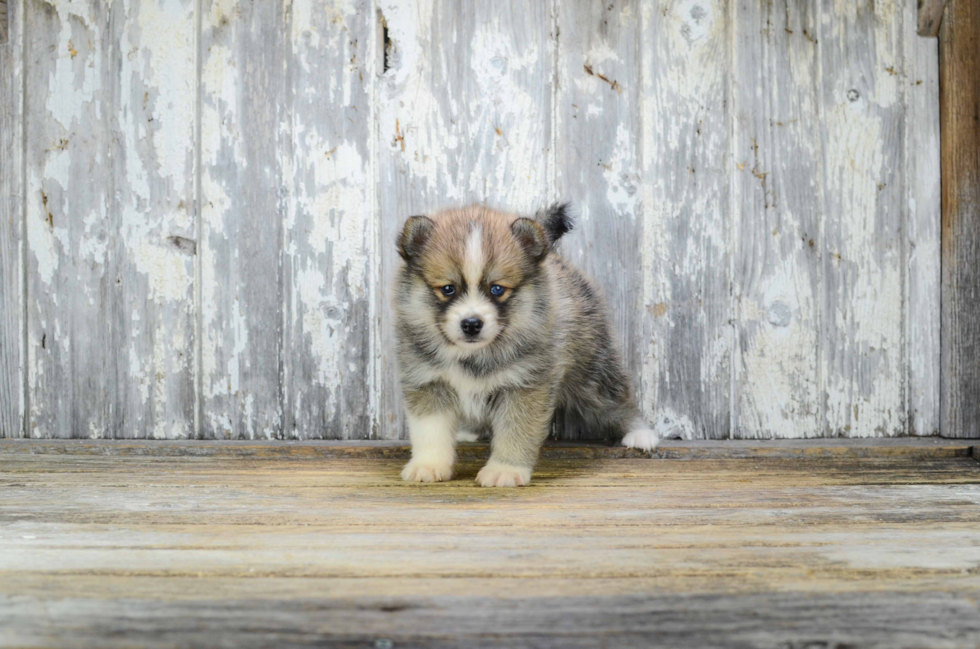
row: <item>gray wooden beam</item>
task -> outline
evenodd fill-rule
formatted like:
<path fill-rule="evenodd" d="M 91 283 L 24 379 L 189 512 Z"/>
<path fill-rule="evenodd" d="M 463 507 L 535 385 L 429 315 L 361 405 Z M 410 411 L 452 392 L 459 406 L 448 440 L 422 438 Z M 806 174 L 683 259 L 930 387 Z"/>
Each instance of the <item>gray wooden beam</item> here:
<path fill-rule="evenodd" d="M 940 27 L 946 2 L 946 0 L 919 0 L 918 5 L 918 27 L 917 31 L 920 36 L 935 37 L 939 35 Z"/>
<path fill-rule="evenodd" d="M 22 154 L 23 137 L 22 106 L 23 91 L 20 31 L 17 27 L 20 12 L 11 11 L 11 29 L 7 30 L 8 8 L 7 0 L 0 0 L 0 438 L 23 436 L 24 389 L 23 376 L 24 357 L 23 334 L 24 305 L 23 262 L 23 199 Z M 16 1 L 11 7 L 19 9 Z"/>
<path fill-rule="evenodd" d="M 903 341 L 904 319 L 909 316 L 902 303 L 904 228 L 901 217 L 907 201 L 902 173 L 889 161 L 904 159 L 906 149 L 902 134 L 905 112 L 894 79 L 895 66 L 901 66 L 905 56 L 899 19 L 888 21 L 856 4 L 825 1 L 821 5 L 820 32 L 814 37 L 821 62 L 820 88 L 823 171 L 821 179 L 823 224 L 814 246 L 822 250 L 820 260 L 822 276 L 821 367 L 825 405 L 825 434 L 851 436 L 901 435 L 907 432 L 905 422 L 907 377 L 894 370 L 903 366 L 906 353 Z"/>
<path fill-rule="evenodd" d="M 940 34 L 940 101 L 942 176 L 942 363 L 941 392 L 942 409 L 941 432 L 946 437 L 980 437 L 980 284 L 980 139 L 980 123 L 976 120 L 980 100 L 980 5 L 973 0 L 950 0 Z"/>
<path fill-rule="evenodd" d="M 201 232 L 199 246 L 202 282 L 199 309 L 201 344 L 201 390 L 200 435 L 207 438 L 274 438 L 282 435 L 281 361 L 282 349 L 282 260 L 283 223 L 279 193 L 283 175 L 278 146 L 283 115 L 282 98 L 285 30 L 282 6 L 276 3 L 250 3 L 230 7 L 225 3 L 209 0 L 203 3 L 201 43 L 202 62 L 201 101 Z"/>
<path fill-rule="evenodd" d="M 811 135 L 815 124 L 821 124 L 819 47 L 806 34 L 816 34 L 821 13 L 817 3 L 773 3 L 741 2 L 732 16 L 734 77 L 732 109 L 737 127 L 733 131 L 734 171 L 733 240 L 736 329 L 735 362 L 733 436 L 748 438 L 819 436 L 824 433 L 823 402 L 820 373 L 821 280 L 820 255 L 824 215 L 818 182 L 800 182 L 801 178 L 822 177 L 823 144 Z"/>
<path fill-rule="evenodd" d="M 678 2 L 662 10 L 641 11 L 643 136 L 641 142 L 644 222 L 642 235 L 644 328 L 642 350 L 644 383 L 641 389 L 642 410 L 659 432 L 695 437 L 726 437 L 730 436 L 731 388 L 732 251 L 731 196 L 731 51 L 729 30 L 725 27 L 730 5 L 722 0 L 713 0 L 692 7 Z"/>
<path fill-rule="evenodd" d="M 118 114 L 112 88 L 115 75 L 110 62 L 114 9 L 104 4 L 50 6 L 32 2 L 25 7 L 24 45 L 27 87 L 32 90 L 25 97 L 26 130 L 25 165 L 25 214 L 28 306 L 27 313 L 28 435 L 38 437 L 111 437 L 115 380 L 107 350 L 115 350 L 111 327 L 118 234 L 111 226 L 109 208 L 114 196 L 111 179 L 112 118 Z M 74 88 L 85 88 L 85 95 L 76 95 Z"/>
<path fill-rule="evenodd" d="M 119 105 L 110 123 L 112 194 L 108 230 L 112 238 L 107 257 L 114 288 L 111 294 L 110 329 L 113 342 L 114 395 L 110 394 L 112 418 L 109 425 L 114 437 L 186 438 L 194 434 L 196 397 L 194 393 L 196 225 L 193 206 L 195 193 L 194 128 L 197 43 L 194 32 L 195 0 L 176 0 L 162 12 L 143 0 L 124 0 L 114 3 L 109 40 L 127 46 L 111 48 L 105 91 Z M 162 44 L 146 26 L 175 36 Z"/>
<path fill-rule="evenodd" d="M 194 411 L 193 370 L 194 342 L 193 293 L 195 241 L 192 211 L 196 49 L 192 26 L 195 4 L 190 0 L 170 4 L 167 12 L 154 13 L 152 4 L 127 0 L 111 5 L 28 5 L 25 10 L 24 46 L 27 84 L 25 133 L 25 268 L 28 295 L 26 320 L 28 431 L 33 436 L 97 437 L 101 436 L 186 437 L 192 432 Z M 148 22 L 174 38 L 161 45 L 144 27 Z"/>
<path fill-rule="evenodd" d="M 906 189 L 904 245 L 908 255 L 904 270 L 905 300 L 905 324 L 907 388 L 907 430 L 910 435 L 938 435 L 940 426 L 940 361 L 941 265 L 940 261 L 941 205 L 939 107 L 938 46 L 936 41 L 917 37 L 916 33 L 915 8 L 908 4 L 905 21 L 906 43 L 905 73 L 909 83 L 905 86 L 904 148 L 905 170 L 904 181 Z"/>
<path fill-rule="evenodd" d="M 643 318 L 639 296 L 642 292 L 642 181 L 640 156 L 642 83 L 640 70 L 642 22 L 634 18 L 641 14 L 640 2 L 631 0 L 614 3 L 567 3 L 557 7 L 558 45 L 555 98 L 555 131 L 554 135 L 556 196 L 570 202 L 577 221 L 575 228 L 562 242 L 563 254 L 598 283 L 611 309 L 612 325 L 635 389 L 643 379 L 642 352 L 647 346 L 641 335 Z M 586 439 L 605 432 L 584 429 L 574 416 L 558 420 L 558 435 L 563 439 Z"/>
<path fill-rule="evenodd" d="M 936 438 L 901 437 L 897 438 L 856 438 L 749 440 L 664 440 L 653 453 L 598 443 L 548 441 L 542 449 L 540 460 L 679 459 L 687 460 L 778 459 L 795 459 L 800 460 L 873 458 L 878 459 L 910 458 L 926 460 L 971 456 L 979 459 L 978 448 L 971 441 Z M 10 458 L 15 456 L 124 457 L 157 458 L 163 457 L 224 458 L 247 458 L 251 460 L 280 460 L 287 459 L 408 460 L 411 447 L 403 440 L 309 440 L 284 442 L 276 440 L 198 440 L 18 439 L 0 441 L 0 455 Z M 459 461 L 485 460 L 489 454 L 488 443 L 465 443 L 457 448 Z"/>
<path fill-rule="evenodd" d="M 285 80 L 279 157 L 292 163 L 283 168 L 283 341 L 282 348 L 283 436 L 287 438 L 363 438 L 372 435 L 376 402 L 373 391 L 374 335 L 372 321 L 378 287 L 372 164 L 373 103 L 378 61 L 374 35 L 377 20 L 368 0 L 356 0 L 350 11 L 304 11 L 296 4 L 286 12 Z"/>

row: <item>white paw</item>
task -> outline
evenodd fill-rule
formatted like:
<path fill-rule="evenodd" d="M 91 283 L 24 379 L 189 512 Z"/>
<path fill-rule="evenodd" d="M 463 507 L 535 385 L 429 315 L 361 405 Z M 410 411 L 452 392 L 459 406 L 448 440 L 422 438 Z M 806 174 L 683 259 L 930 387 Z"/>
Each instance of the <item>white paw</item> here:
<path fill-rule="evenodd" d="M 528 485 L 531 478 L 531 470 L 528 468 L 510 465 L 490 460 L 478 473 L 476 480 L 482 487 L 511 487 Z"/>
<path fill-rule="evenodd" d="M 479 439 L 479 435 L 473 431 L 461 429 L 456 433 L 456 438 L 457 442 L 477 442 Z"/>
<path fill-rule="evenodd" d="M 622 440 L 622 445 L 628 448 L 634 448 L 646 451 L 651 451 L 659 444 L 660 439 L 654 431 L 646 428 L 641 428 L 630 431 Z"/>
<path fill-rule="evenodd" d="M 403 480 L 411 482 L 437 482 L 450 480 L 452 476 L 452 465 L 441 464 L 412 460 L 404 468 L 401 474 Z"/>

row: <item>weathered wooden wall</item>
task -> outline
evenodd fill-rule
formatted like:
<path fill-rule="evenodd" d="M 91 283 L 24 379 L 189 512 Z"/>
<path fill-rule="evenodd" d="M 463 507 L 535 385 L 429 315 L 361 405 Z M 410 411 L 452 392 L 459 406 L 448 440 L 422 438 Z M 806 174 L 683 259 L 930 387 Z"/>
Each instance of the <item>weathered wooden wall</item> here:
<path fill-rule="evenodd" d="M 117 0 L 12 0 L 9 41 L 0 46 L 0 407 L 0 436 L 202 438 L 394 438 L 403 434 L 392 350 L 389 284 L 395 233 L 405 216 L 472 200 L 528 212 L 554 199 L 572 200 L 580 224 L 563 250 L 604 285 L 643 409 L 652 422 L 698 438 L 925 435 L 939 432 L 940 213 L 937 41 L 918 37 L 914 0 L 627 0 L 502 3 L 390 0 Z"/>

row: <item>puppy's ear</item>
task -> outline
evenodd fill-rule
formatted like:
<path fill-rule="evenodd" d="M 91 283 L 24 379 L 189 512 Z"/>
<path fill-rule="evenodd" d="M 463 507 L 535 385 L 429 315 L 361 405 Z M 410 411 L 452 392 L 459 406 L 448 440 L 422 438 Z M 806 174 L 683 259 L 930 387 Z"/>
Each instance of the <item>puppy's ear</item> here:
<path fill-rule="evenodd" d="M 409 261 L 416 257 L 422 250 L 430 239 L 435 228 L 435 223 L 427 217 L 419 215 L 410 217 L 405 224 L 397 242 L 397 248 L 400 255 L 404 260 Z"/>
<path fill-rule="evenodd" d="M 535 261 L 540 261 L 546 255 L 550 248 L 547 235 L 541 224 L 534 220 L 526 218 L 518 218 L 511 226 L 511 230 L 517 240 L 528 256 Z"/>
<path fill-rule="evenodd" d="M 569 203 L 555 203 L 549 207 L 538 211 L 535 215 L 535 220 L 540 223 L 546 233 L 549 245 L 552 246 L 566 233 L 574 228 L 574 222 L 569 212 Z"/>

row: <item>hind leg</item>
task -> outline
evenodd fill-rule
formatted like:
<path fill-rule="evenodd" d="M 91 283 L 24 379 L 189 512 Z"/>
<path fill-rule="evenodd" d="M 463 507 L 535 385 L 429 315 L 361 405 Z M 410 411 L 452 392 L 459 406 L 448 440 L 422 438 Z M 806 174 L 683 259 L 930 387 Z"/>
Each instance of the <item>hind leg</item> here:
<path fill-rule="evenodd" d="M 606 431 L 607 437 L 628 448 L 635 448 L 646 451 L 651 451 L 659 444 L 660 438 L 654 430 L 649 427 L 633 406 L 626 406 L 612 405 L 606 409 L 594 412 L 590 415 L 596 419 L 595 427 L 600 430 Z"/>
<path fill-rule="evenodd" d="M 631 428 L 622 439 L 621 445 L 630 448 L 634 448 L 646 451 L 651 451 L 660 443 L 660 438 L 655 431 L 650 428 L 638 415 L 631 423 Z"/>
<path fill-rule="evenodd" d="M 636 407 L 623 378 L 622 383 L 611 390 L 608 383 L 591 390 L 584 390 L 577 398 L 577 415 L 582 421 L 581 425 L 587 429 L 602 431 L 605 437 L 630 448 L 635 448 L 646 451 L 651 451 L 659 444 L 660 438 L 643 420 Z"/>

